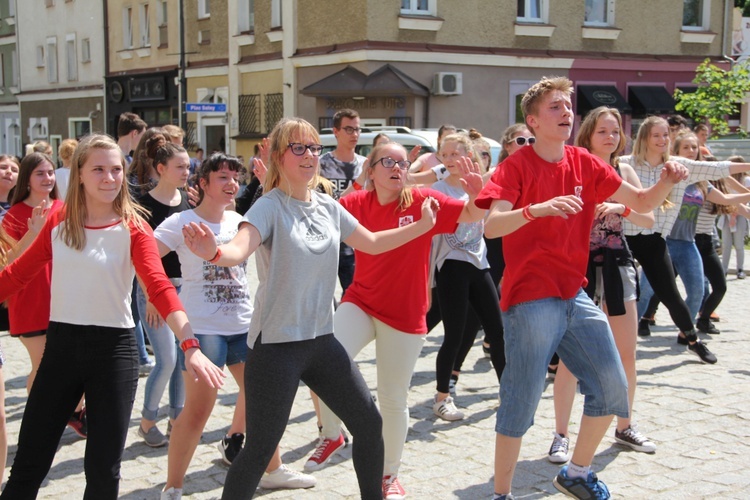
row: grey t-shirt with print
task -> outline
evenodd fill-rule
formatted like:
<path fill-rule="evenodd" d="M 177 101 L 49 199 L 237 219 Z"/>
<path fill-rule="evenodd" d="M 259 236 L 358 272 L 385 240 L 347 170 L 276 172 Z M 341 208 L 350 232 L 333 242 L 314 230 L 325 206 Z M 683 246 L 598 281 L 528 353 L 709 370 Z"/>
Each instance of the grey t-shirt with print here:
<path fill-rule="evenodd" d="M 333 302 L 338 264 L 340 240 L 347 238 L 356 228 L 358 221 L 330 196 L 312 191 L 310 202 L 303 202 L 290 197 L 278 189 L 274 189 L 258 200 L 243 218 L 259 231 L 262 243 L 255 253 L 259 282 L 255 300 L 255 308 L 248 335 L 248 345 L 252 348 L 262 331 L 262 343 L 278 343 L 313 339 L 333 332 Z"/>

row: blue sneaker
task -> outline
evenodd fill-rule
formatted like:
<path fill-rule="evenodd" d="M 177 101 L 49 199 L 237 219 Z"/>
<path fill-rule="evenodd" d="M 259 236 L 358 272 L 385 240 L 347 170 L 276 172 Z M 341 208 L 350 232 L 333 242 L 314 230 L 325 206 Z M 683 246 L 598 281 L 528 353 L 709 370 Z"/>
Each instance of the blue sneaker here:
<path fill-rule="evenodd" d="M 555 488 L 564 494 L 571 497 L 583 500 L 606 500 L 610 498 L 610 494 L 606 485 L 601 481 L 599 481 L 597 476 L 594 472 L 590 472 L 587 479 L 577 478 L 571 478 L 567 477 L 568 465 L 562 467 L 559 473 L 553 481 Z"/>

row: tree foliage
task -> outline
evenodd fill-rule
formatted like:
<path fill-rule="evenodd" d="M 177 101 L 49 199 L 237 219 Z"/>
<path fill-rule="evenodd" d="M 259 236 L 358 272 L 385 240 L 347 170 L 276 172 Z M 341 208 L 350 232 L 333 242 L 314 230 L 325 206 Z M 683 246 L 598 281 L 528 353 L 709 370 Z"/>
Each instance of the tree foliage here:
<path fill-rule="evenodd" d="M 713 136 L 729 134 L 730 130 L 726 120 L 728 115 L 733 115 L 738 113 L 741 102 L 750 90 L 750 69 L 747 62 L 734 64 L 730 70 L 725 70 L 711 63 L 708 58 L 696 68 L 696 76 L 693 81 L 699 87 L 693 92 L 684 92 L 679 89 L 675 90 L 676 109 L 696 121 L 702 121 L 707 120 L 711 126 Z"/>
<path fill-rule="evenodd" d="M 739 7 L 742 11 L 742 15 L 745 17 L 750 17 L 750 0 L 735 0 L 734 5 L 735 3 L 735 7 Z"/>

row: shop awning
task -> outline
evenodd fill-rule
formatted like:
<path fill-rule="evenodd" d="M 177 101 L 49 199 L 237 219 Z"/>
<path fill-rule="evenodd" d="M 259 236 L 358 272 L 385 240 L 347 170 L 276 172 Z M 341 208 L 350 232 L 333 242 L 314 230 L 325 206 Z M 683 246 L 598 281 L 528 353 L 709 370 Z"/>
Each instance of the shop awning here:
<path fill-rule="evenodd" d="M 609 85 L 578 85 L 576 96 L 576 114 L 583 117 L 591 110 L 601 106 L 605 106 L 616 109 L 622 114 L 629 114 L 633 111 L 631 107 L 615 86 Z"/>
<path fill-rule="evenodd" d="M 428 88 L 390 64 L 386 64 L 368 76 L 353 67 L 349 66 L 302 89 L 301 93 L 308 96 L 319 97 L 347 97 L 364 96 L 368 97 L 406 95 L 426 96 L 430 93 Z"/>
<path fill-rule="evenodd" d="M 675 112 L 675 101 L 665 87 L 661 86 L 631 86 L 628 90 L 628 101 L 633 109 L 633 114 L 638 116 L 671 114 Z"/>

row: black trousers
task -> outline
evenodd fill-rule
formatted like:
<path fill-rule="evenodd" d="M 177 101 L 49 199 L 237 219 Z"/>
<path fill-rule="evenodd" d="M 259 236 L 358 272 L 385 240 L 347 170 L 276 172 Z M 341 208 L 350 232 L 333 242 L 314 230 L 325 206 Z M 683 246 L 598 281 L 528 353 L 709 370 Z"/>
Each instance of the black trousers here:
<path fill-rule="evenodd" d="M 50 469 L 62 434 L 72 413 L 85 392 L 88 429 L 84 466 L 87 484 L 83 496 L 85 500 L 118 499 L 121 462 L 138 382 L 138 362 L 134 332 L 130 329 L 75 325 L 51 322 L 48 329 L 44 354 L 27 402 L 20 429 L 18 448 L 7 484 L 0 498 L 17 500 L 35 499 L 40 486 Z"/>

